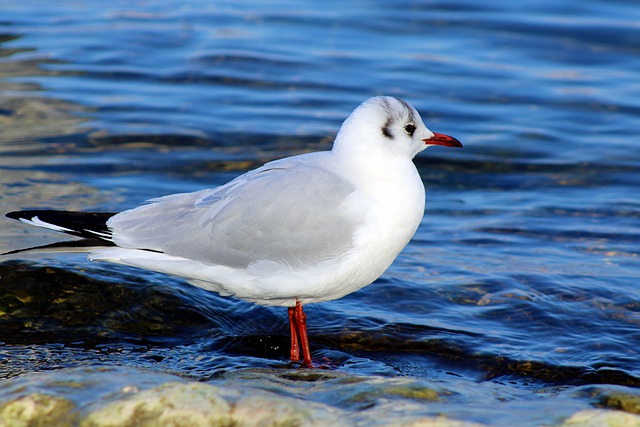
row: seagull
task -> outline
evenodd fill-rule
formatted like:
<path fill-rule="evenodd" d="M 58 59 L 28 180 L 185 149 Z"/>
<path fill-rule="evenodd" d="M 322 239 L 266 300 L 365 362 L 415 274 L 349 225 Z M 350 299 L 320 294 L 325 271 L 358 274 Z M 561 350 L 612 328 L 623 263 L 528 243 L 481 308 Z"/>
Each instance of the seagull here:
<path fill-rule="evenodd" d="M 262 305 L 287 307 L 291 334 L 290 358 L 306 367 L 313 367 L 303 305 L 341 298 L 370 284 L 383 274 L 414 235 L 423 217 L 425 202 L 424 186 L 412 159 L 428 146 L 463 147 L 456 138 L 428 130 L 417 111 L 409 103 L 395 97 L 379 96 L 368 99 L 354 110 L 342 124 L 330 151 L 307 153 L 269 162 L 216 188 L 155 198 L 135 208 L 118 213 L 29 210 L 10 212 L 5 216 L 36 226 L 81 237 L 73 246 L 89 251 L 89 259 L 137 267 L 180 277 L 200 288 Z"/>

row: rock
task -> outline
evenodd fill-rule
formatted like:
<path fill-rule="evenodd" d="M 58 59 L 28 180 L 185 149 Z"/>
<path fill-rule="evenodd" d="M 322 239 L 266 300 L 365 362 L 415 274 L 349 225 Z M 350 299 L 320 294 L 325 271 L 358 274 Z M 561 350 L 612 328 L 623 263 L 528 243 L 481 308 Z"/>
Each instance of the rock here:
<path fill-rule="evenodd" d="M 23 375 L 3 382 L 0 388 L 0 427 L 47 426 L 107 427 L 160 426 L 265 427 L 288 426 L 313 427 L 335 426 L 400 427 L 487 427 L 470 419 L 479 420 L 489 424 L 503 407 L 498 406 L 481 414 L 464 404 L 476 400 L 476 395 L 469 394 L 469 382 L 461 382 L 455 388 L 445 389 L 429 381 L 406 377 L 359 376 L 337 371 L 297 369 L 251 369 L 231 371 L 208 382 L 198 382 L 171 375 L 130 367 L 94 367 L 72 368 Z M 560 412 L 550 414 L 557 419 L 567 418 L 561 427 L 623 427 L 640 426 L 640 415 L 609 409 L 589 409 L 589 404 L 583 400 L 578 410 L 568 411 L 559 417 Z M 593 404 L 602 404 L 604 395 L 610 397 L 610 405 L 636 411 L 636 400 L 612 399 L 625 393 L 634 396 L 624 388 L 599 390 L 584 388 L 580 396 L 588 396 Z M 547 408 L 566 407 L 566 396 L 550 397 L 559 403 L 547 404 Z M 496 418 L 498 426 L 510 418 Z"/>
<path fill-rule="evenodd" d="M 169 425 L 174 427 L 211 426 L 227 426 L 232 424 L 230 404 L 222 397 L 219 389 L 209 385 L 195 382 L 191 383 L 170 382 L 154 388 L 135 393 L 130 396 L 108 403 L 89 413 L 80 423 L 80 427 L 121 427 L 134 426 L 145 427 Z"/>
<path fill-rule="evenodd" d="M 615 411 L 596 409 L 598 410 L 586 410 L 578 412 L 565 421 L 562 425 L 562 427 L 640 427 L 640 416 L 619 411 Z"/>
<path fill-rule="evenodd" d="M 270 393 L 250 391 L 237 401 L 233 415 L 234 426 L 258 426 L 262 427 L 291 426 L 349 426 L 353 424 L 348 421 L 348 414 L 326 405 L 293 398 L 289 398 Z"/>
<path fill-rule="evenodd" d="M 609 408 L 617 409 L 634 414 L 640 414 L 640 395 L 627 393 L 623 392 L 612 392 L 607 395 L 603 396 L 602 401 L 601 401 L 603 405 Z"/>
<path fill-rule="evenodd" d="M 63 397 L 40 393 L 35 393 L 16 398 L 0 406 L 0 426 L 5 427 L 40 427 L 63 426 L 70 426 L 75 425 L 77 415 L 75 404 L 71 401 Z"/>
<path fill-rule="evenodd" d="M 259 426 L 263 427 L 276 426 L 328 426 L 341 424 L 340 419 L 332 414 L 333 410 L 322 405 L 285 397 L 259 390 L 241 391 L 231 388 L 224 388 L 208 384 L 195 382 L 186 383 L 171 382 L 101 406 L 84 417 L 80 423 L 80 427 L 145 427 L 169 425 L 173 427 L 212 426 Z"/>
<path fill-rule="evenodd" d="M 448 420 L 444 417 L 406 416 L 390 418 L 386 416 L 391 404 L 400 415 L 404 407 L 393 402 L 407 400 L 419 405 L 437 398 L 437 391 L 405 378 L 356 377 L 339 372 L 306 370 L 250 370 L 234 372 L 208 383 L 189 381 L 174 376 L 126 367 L 98 367 L 94 368 L 73 368 L 21 376 L 5 382 L 0 392 L 0 427 L 38 426 L 123 427 L 132 426 L 258 426 L 262 427 L 293 426 L 309 427 L 370 425 L 399 426 L 475 426 L 479 425 Z M 322 403 L 328 395 L 335 395 L 337 404 Z"/>

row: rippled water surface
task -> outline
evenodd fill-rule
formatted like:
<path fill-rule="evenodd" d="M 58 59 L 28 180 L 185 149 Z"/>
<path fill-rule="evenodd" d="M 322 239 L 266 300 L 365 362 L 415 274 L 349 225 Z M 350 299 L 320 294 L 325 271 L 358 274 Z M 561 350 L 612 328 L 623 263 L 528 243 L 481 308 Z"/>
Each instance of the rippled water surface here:
<path fill-rule="evenodd" d="M 427 190 L 426 214 L 416 236 L 388 271 L 376 283 L 342 299 L 308 307 L 313 356 L 331 368 L 359 375 L 405 376 L 449 384 L 467 380 L 500 401 L 522 401 L 595 383 L 640 388 L 640 33 L 637 5 L 627 1 L 415 2 L 223 2 L 175 1 L 157 2 L 0 2 L 0 212 L 29 208 L 119 211 L 160 195 L 215 186 L 274 158 L 329 148 L 341 121 L 365 98 L 382 94 L 400 96 L 415 105 L 430 129 L 454 135 L 466 145 L 463 150 L 432 148 L 415 159 Z M 0 259 L 0 378 L 7 379 L 32 371 L 101 363 L 133 365 L 204 380 L 240 368 L 287 366 L 288 329 L 285 309 L 260 307 L 193 288 L 180 280 L 132 268 L 91 263 L 81 254 L 35 254 L 12 255 Z M 0 252 L 54 241 L 60 236 L 0 218 Z M 480 399 L 469 388 L 468 401 L 452 412 L 465 419 L 489 423 Z M 494 423 L 507 426 L 537 412 L 517 404 L 503 406 Z"/>

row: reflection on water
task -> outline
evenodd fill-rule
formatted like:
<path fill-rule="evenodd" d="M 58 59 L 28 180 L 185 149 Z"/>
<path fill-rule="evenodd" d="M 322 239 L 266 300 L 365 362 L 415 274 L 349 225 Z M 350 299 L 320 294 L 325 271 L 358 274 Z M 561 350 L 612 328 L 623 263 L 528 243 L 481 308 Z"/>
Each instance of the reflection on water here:
<path fill-rule="evenodd" d="M 499 399 L 527 399 L 543 390 L 554 390 L 559 398 L 608 406 L 610 391 L 595 384 L 639 387 L 640 291 L 638 284 L 640 155 L 636 145 L 640 111 L 637 94 L 640 31 L 633 19 L 635 6 L 622 2 L 485 4 L 389 2 L 354 6 L 212 4 L 172 1 L 157 4 L 114 2 L 98 7 L 90 3 L 49 2 L 36 10 L 27 4 L 4 5 L 0 26 L 0 206 L 3 212 L 32 207 L 118 211 L 155 196 L 216 186 L 273 158 L 328 148 L 342 120 L 362 100 L 381 93 L 404 97 L 417 107 L 430 128 L 457 136 L 466 148 L 455 152 L 433 148 L 415 160 L 427 189 L 426 215 L 413 241 L 379 282 L 340 300 L 308 307 L 313 354 L 330 368 L 356 375 L 402 376 L 444 382 L 466 396 L 470 414 L 459 408 L 461 417 L 488 422 L 472 392 L 452 386 L 457 379 L 475 381 Z M 286 312 L 208 294 L 176 279 L 134 269 L 89 263 L 82 255 L 26 254 L 0 262 L 0 353 L 3 379 L 41 370 L 100 363 L 144 367 L 206 380 L 242 368 L 288 368 Z M 0 251 L 49 243 L 60 237 L 2 219 Z M 509 406 L 499 424 L 508 425 L 524 410 Z"/>

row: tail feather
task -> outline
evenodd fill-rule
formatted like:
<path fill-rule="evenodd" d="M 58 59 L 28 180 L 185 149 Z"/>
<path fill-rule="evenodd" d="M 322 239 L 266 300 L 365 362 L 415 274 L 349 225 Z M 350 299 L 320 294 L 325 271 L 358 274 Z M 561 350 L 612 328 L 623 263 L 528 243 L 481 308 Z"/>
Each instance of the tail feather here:
<path fill-rule="evenodd" d="M 116 213 L 90 212 L 58 211 L 49 210 L 24 210 L 7 213 L 6 216 L 13 219 L 36 226 L 88 239 L 99 239 L 107 242 L 111 242 L 112 234 L 106 224 L 107 220 L 112 217 Z"/>

